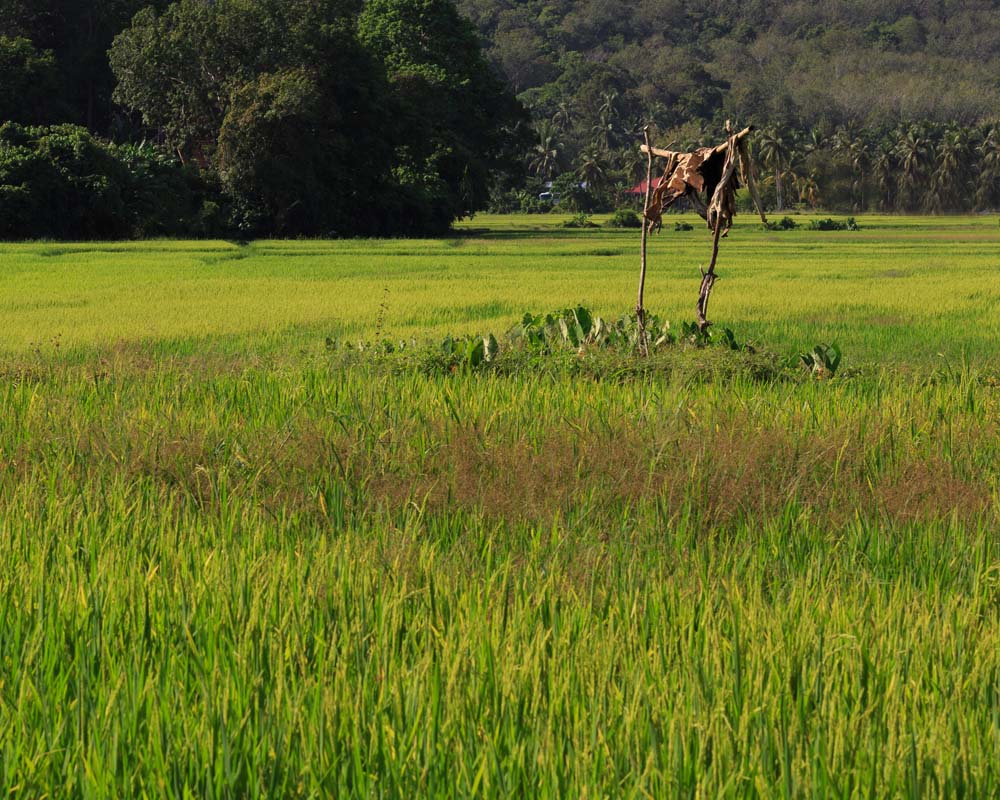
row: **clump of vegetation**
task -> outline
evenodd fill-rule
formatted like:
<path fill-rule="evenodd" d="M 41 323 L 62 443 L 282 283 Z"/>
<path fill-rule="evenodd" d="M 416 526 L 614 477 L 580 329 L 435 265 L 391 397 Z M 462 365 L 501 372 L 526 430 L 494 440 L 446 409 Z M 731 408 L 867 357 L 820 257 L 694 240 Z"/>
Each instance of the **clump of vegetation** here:
<path fill-rule="evenodd" d="M 68 240 L 107 239 L 218 233 L 208 202 L 214 195 L 196 172 L 181 165 L 177 159 L 150 145 L 112 145 L 93 136 L 85 129 L 74 125 L 28 126 L 11 123 L 0 125 L 0 240 L 15 240 L 49 238 Z"/>
<path fill-rule="evenodd" d="M 842 221 L 829 218 L 815 220 L 811 220 L 809 224 L 809 229 L 816 231 L 856 231 L 860 230 L 854 217 L 849 217 L 846 221 Z"/>
<path fill-rule="evenodd" d="M 617 228 L 640 228 L 642 225 L 641 219 L 637 213 L 631 209 L 617 209 L 612 218 L 605 223 L 608 227 Z"/>
<path fill-rule="evenodd" d="M 840 347 L 836 344 L 821 344 L 816 345 L 811 352 L 800 354 L 800 358 L 805 367 L 809 369 L 812 375 L 817 378 L 834 378 L 839 368 L 842 360 L 842 353 Z"/>
<path fill-rule="evenodd" d="M 579 212 L 570 219 L 563 223 L 563 227 L 577 229 L 598 228 L 597 224 L 591 221 L 589 215 L 583 212 Z"/>
<path fill-rule="evenodd" d="M 492 333 L 446 337 L 438 343 L 394 342 L 384 337 L 373 342 L 343 342 L 327 337 L 326 351 L 336 353 L 343 366 L 357 366 L 365 364 L 397 374 L 413 371 L 425 374 L 464 374 L 489 372 L 510 376 L 537 374 L 540 370 L 557 374 L 580 374 L 595 378 L 679 374 L 726 379 L 739 375 L 752 380 L 794 379 L 788 360 L 739 340 L 731 328 L 700 328 L 696 321 L 682 323 L 679 332 L 672 331 L 670 323 L 651 313 L 645 316 L 646 357 L 639 357 L 642 332 L 634 311 L 609 322 L 581 305 L 541 314 L 527 313 L 499 338 Z"/>
<path fill-rule="evenodd" d="M 689 231 L 693 230 L 693 226 L 689 223 L 685 221 L 679 221 L 674 223 L 674 231 L 676 232 Z"/>
<path fill-rule="evenodd" d="M 780 220 L 768 222 L 765 229 L 772 231 L 783 231 L 792 230 L 800 226 L 798 222 L 788 216 L 784 216 Z"/>

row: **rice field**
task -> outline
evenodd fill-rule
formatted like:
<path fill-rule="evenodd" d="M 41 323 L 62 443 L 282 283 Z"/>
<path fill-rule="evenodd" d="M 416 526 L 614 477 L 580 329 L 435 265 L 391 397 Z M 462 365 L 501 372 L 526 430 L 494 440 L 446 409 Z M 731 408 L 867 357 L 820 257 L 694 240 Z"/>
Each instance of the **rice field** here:
<path fill-rule="evenodd" d="M 446 334 L 502 332 L 523 314 L 583 303 L 610 320 L 634 305 L 638 232 L 566 229 L 553 217 L 474 218 L 440 241 L 45 243 L 0 247 L 0 784 L 10 797 L 1000 797 L 1000 462 L 1000 229 L 995 218 L 860 218 L 861 232 L 764 231 L 741 216 L 723 249 L 710 317 L 783 360 L 819 342 L 839 342 L 845 365 L 835 379 L 818 381 L 793 368 L 763 378 L 730 354 L 677 347 L 627 371 L 606 354 L 587 353 L 501 372 L 433 371 L 408 358 L 331 350 L 327 343 L 385 340 L 436 344 Z M 667 227 L 652 243 L 647 306 L 675 325 L 691 319 L 709 235 Z"/>

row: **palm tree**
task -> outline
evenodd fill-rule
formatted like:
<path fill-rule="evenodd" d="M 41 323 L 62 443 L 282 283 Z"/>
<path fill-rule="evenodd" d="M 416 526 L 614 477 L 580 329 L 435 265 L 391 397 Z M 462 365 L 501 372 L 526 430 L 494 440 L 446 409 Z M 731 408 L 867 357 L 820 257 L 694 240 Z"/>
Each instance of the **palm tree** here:
<path fill-rule="evenodd" d="M 592 146 L 583 151 L 580 156 L 580 165 L 577 171 L 578 178 L 587 184 L 588 190 L 595 192 L 603 188 L 607 184 L 608 168 L 605 153 L 597 147 Z"/>
<path fill-rule="evenodd" d="M 626 146 L 617 151 L 616 160 L 619 167 L 624 176 L 625 181 L 630 187 L 640 180 L 644 180 L 647 164 L 647 157 L 637 146 Z"/>
<path fill-rule="evenodd" d="M 807 203 L 814 211 L 820 203 L 819 185 L 817 179 L 816 171 L 812 171 L 807 175 L 796 176 L 795 183 L 796 189 L 798 193 L 800 202 Z"/>
<path fill-rule="evenodd" d="M 530 153 L 528 167 L 529 171 L 539 178 L 546 179 L 551 178 L 558 166 L 561 153 L 561 146 L 556 137 L 556 132 L 553 126 L 547 122 L 543 122 L 538 131 L 538 140 Z"/>
<path fill-rule="evenodd" d="M 618 116 L 617 103 L 619 95 L 615 89 L 602 94 L 602 103 L 598 111 L 598 120 L 593 128 L 595 135 L 595 143 L 599 144 L 605 151 L 610 150 L 614 131 L 614 123 Z"/>
<path fill-rule="evenodd" d="M 802 152 L 806 156 L 826 150 L 829 146 L 829 141 L 819 128 L 812 128 L 806 134 L 799 143 L 798 147 Z"/>
<path fill-rule="evenodd" d="M 864 183 L 865 175 L 870 164 L 870 151 L 866 142 L 855 130 L 852 126 L 840 127 L 833 136 L 833 150 L 850 166 L 853 177 L 851 188 L 853 208 L 857 211 L 864 210 L 865 206 L 864 193 Z"/>
<path fill-rule="evenodd" d="M 571 128 L 575 119 L 575 113 L 571 104 L 565 100 L 559 102 L 553 115 L 552 122 L 560 132 L 564 133 Z"/>
<path fill-rule="evenodd" d="M 1000 199 L 1000 126 L 994 125 L 985 131 L 982 141 L 976 149 L 979 157 L 979 167 L 976 188 L 975 202 L 978 209 L 993 207 Z"/>
<path fill-rule="evenodd" d="M 943 136 L 937 150 L 937 168 L 932 176 L 931 185 L 926 204 L 929 210 L 937 212 L 944 210 L 958 210 L 962 208 L 967 193 L 970 155 L 970 135 L 968 129 L 958 128 L 949 128 Z"/>
<path fill-rule="evenodd" d="M 783 211 L 782 177 L 789 164 L 791 151 L 789 145 L 776 129 L 770 128 L 762 131 L 759 148 L 759 155 L 764 166 L 773 171 L 776 192 L 777 212 Z"/>
<path fill-rule="evenodd" d="M 932 145 L 918 126 L 912 126 L 901 134 L 902 135 L 896 147 L 899 159 L 898 196 L 904 208 L 911 211 L 917 207 L 921 185 L 925 182 L 927 167 L 933 155 Z"/>
<path fill-rule="evenodd" d="M 879 192 L 879 209 L 886 211 L 892 208 L 893 200 L 893 177 L 896 169 L 895 156 L 895 149 L 891 142 L 882 139 L 878 144 L 872 157 L 872 168 Z"/>
<path fill-rule="evenodd" d="M 855 210 L 864 211 L 866 207 L 864 192 L 865 176 L 870 164 L 870 151 L 866 142 L 859 137 L 851 141 L 846 154 L 855 178 L 852 184 L 852 194 L 856 194 L 859 199 Z"/>

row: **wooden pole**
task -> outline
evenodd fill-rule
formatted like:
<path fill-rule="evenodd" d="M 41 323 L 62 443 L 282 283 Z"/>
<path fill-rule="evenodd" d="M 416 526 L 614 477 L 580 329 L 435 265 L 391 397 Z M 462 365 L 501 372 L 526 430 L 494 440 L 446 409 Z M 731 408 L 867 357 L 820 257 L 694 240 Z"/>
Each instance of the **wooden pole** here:
<path fill-rule="evenodd" d="M 719 242 L 725 214 L 731 213 L 726 211 L 727 203 L 733 201 L 726 196 L 732 192 L 731 185 L 739 156 L 738 146 L 741 141 L 732 135 L 729 120 L 725 127 L 730 135 L 729 143 L 735 151 L 728 152 L 723 172 L 709 206 L 708 218 L 713 230 L 713 251 L 708 269 L 702 273 L 702 279 L 697 306 L 697 319 L 700 330 L 704 333 L 711 324 L 707 318 L 707 312 L 710 293 L 717 278 L 715 271 L 719 249 Z"/>
<path fill-rule="evenodd" d="M 719 249 L 719 243 L 722 220 L 721 214 L 716 215 L 713 240 L 713 251 L 708 270 L 703 272 L 697 307 L 697 317 L 699 328 L 702 332 L 706 331 L 711 324 L 707 318 L 707 313 L 709 297 L 717 277 L 715 271 Z"/>
<path fill-rule="evenodd" d="M 636 312 L 638 332 L 638 343 L 640 354 L 648 356 L 648 344 L 645 325 L 644 289 L 647 267 L 647 247 L 649 222 L 646 216 L 650 205 L 653 156 L 649 134 L 649 124 L 642 128 L 645 142 L 644 149 L 647 155 L 647 163 L 645 195 L 642 219 L 641 256 L 641 265 Z"/>

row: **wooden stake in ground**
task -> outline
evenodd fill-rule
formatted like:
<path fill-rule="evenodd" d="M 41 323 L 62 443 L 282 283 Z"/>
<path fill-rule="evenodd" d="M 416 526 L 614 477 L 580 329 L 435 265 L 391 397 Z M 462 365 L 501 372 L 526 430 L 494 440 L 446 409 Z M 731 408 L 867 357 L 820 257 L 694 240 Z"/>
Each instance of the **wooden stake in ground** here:
<path fill-rule="evenodd" d="M 753 130 L 753 125 L 735 133 L 728 120 L 726 126 L 727 141 L 715 147 L 703 147 L 688 153 L 651 147 L 648 132 L 644 130 L 645 142 L 641 149 L 648 156 L 649 176 L 647 180 L 642 249 L 642 268 L 637 312 L 640 322 L 640 330 L 644 331 L 643 291 L 646 267 L 647 233 L 658 231 L 662 225 L 662 215 L 677 201 L 683 199 L 706 221 L 713 236 L 712 256 L 707 270 L 703 270 L 697 305 L 697 321 L 701 331 L 705 332 L 711 324 L 707 317 L 709 297 L 717 277 L 716 270 L 720 239 L 728 235 L 736 209 L 736 192 L 740 185 L 740 177 L 748 188 L 764 225 L 768 225 L 757 187 L 746 139 Z M 653 155 L 666 158 L 666 168 L 656 190 L 651 193 L 651 169 Z"/>
<path fill-rule="evenodd" d="M 647 159 L 645 195 L 642 224 L 641 255 L 641 266 L 636 311 L 638 334 L 638 347 L 642 355 L 648 355 L 648 344 L 645 325 L 644 288 L 647 266 L 647 244 L 649 223 L 645 217 L 650 205 L 653 155 L 650 144 L 649 127 L 647 124 L 643 129 Z"/>
<path fill-rule="evenodd" d="M 731 184 L 733 180 L 739 156 L 738 145 L 733 136 L 727 121 L 727 132 L 730 136 L 721 178 L 715 189 L 708 209 L 707 220 L 713 231 L 713 251 L 708 269 L 702 272 L 702 280 L 697 305 L 697 319 L 699 328 L 703 333 L 710 325 L 707 315 L 709 297 L 717 277 L 715 271 L 718 256 L 720 236 L 724 225 L 728 231 L 735 211 L 735 191 Z"/>

